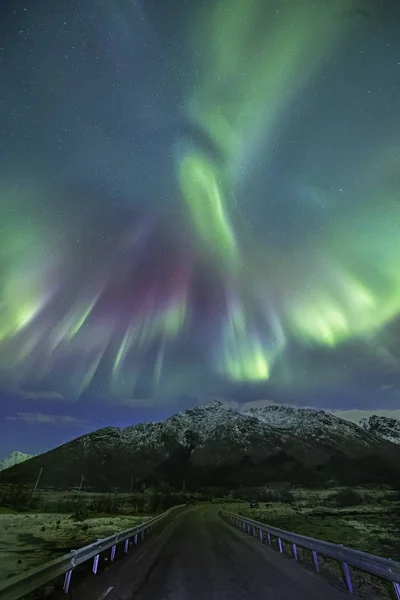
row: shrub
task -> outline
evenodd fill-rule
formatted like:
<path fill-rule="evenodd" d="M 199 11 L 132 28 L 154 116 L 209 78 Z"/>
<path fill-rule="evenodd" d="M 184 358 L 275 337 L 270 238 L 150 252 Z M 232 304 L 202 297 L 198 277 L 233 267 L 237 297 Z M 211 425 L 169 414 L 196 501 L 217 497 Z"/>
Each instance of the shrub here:
<path fill-rule="evenodd" d="M 363 496 L 364 503 L 367 504 L 372 504 L 381 503 L 382 497 L 379 497 L 375 494 L 369 492 L 365 492 Z"/>
<path fill-rule="evenodd" d="M 109 494 L 106 496 L 101 496 L 93 498 L 90 505 L 90 510 L 97 513 L 118 514 L 120 508 L 118 499 L 117 494 Z"/>
<path fill-rule="evenodd" d="M 71 516 L 74 520 L 81 521 L 83 521 L 87 519 L 89 515 L 89 512 L 87 508 L 84 504 L 78 503 L 75 506 L 73 513 Z"/>
<path fill-rule="evenodd" d="M 280 494 L 277 490 L 269 489 L 264 489 L 257 497 L 260 501 L 267 502 L 280 502 Z"/>
<path fill-rule="evenodd" d="M 332 493 L 323 498 L 321 502 L 321 506 L 326 507 L 337 507 L 337 503 L 336 499 L 337 493 Z"/>
<path fill-rule="evenodd" d="M 134 512 L 139 513 L 145 512 L 144 511 L 145 499 L 143 494 L 141 493 L 132 493 L 132 494 L 129 501 L 128 502 L 133 508 Z"/>
<path fill-rule="evenodd" d="M 287 490 L 280 492 L 280 502 L 287 504 L 292 504 L 295 502 L 295 498 L 293 494 L 293 493 L 288 490 Z"/>
<path fill-rule="evenodd" d="M 0 500 L 0 505 L 4 507 L 11 508 L 17 511 L 23 511 L 38 507 L 41 497 L 37 494 L 32 497 L 32 490 L 24 486 L 16 485 L 12 485 L 3 490 Z"/>
<path fill-rule="evenodd" d="M 335 502 L 338 507 L 346 507 L 355 506 L 361 504 L 363 501 L 362 495 L 357 491 L 350 488 L 346 488 L 337 492 L 335 496 Z"/>
<path fill-rule="evenodd" d="M 288 490 L 279 491 L 272 489 L 267 489 L 262 491 L 259 495 L 254 497 L 254 499 L 258 499 L 264 502 L 271 503 L 278 502 L 288 504 L 293 504 L 295 500 L 294 495 Z"/>

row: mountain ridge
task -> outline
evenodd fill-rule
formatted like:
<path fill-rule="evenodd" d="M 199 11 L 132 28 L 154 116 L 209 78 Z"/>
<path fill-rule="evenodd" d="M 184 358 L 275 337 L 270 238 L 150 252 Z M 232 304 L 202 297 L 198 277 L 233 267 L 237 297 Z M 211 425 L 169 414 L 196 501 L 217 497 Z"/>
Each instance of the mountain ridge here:
<path fill-rule="evenodd" d="M 352 485 L 366 481 L 388 482 L 400 477 L 400 447 L 361 426 L 322 411 L 276 406 L 239 412 L 222 402 L 214 402 L 176 413 L 164 421 L 144 423 L 123 428 L 107 427 L 80 437 L 0 474 L 0 481 L 15 483 L 34 480 L 39 469 L 43 467 L 42 483 L 51 486 L 74 486 L 83 474 L 93 490 L 113 487 L 126 488 L 132 478 L 139 484 L 154 484 L 161 480 L 179 488 L 183 484 L 194 488 L 212 486 L 234 487 L 266 484 L 270 480 L 285 480 L 301 484 L 319 484 L 329 481 Z"/>
<path fill-rule="evenodd" d="M 395 444 L 400 445 L 400 420 L 391 417 L 372 415 L 371 417 L 360 419 L 360 426 L 367 431 Z"/>

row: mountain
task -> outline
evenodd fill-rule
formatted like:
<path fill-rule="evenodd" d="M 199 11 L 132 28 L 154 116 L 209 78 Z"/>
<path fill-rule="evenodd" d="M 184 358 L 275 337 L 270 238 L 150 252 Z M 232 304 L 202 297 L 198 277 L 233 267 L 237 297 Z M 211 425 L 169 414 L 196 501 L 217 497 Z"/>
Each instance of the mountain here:
<path fill-rule="evenodd" d="M 357 458 L 363 451 L 367 452 L 375 447 L 379 453 L 380 441 L 375 435 L 367 435 L 364 429 L 352 422 L 337 417 L 321 410 L 296 408 L 283 406 L 269 406 L 262 408 L 248 410 L 244 414 L 256 418 L 273 429 L 279 434 L 280 440 L 286 444 L 308 446 L 315 456 L 322 452 L 334 452 L 339 449 L 350 458 Z"/>
<path fill-rule="evenodd" d="M 28 454 L 18 451 L 13 451 L 9 456 L 4 459 L 0 461 L 0 471 L 7 469 L 13 466 L 23 462 L 33 457 L 33 455 Z"/>
<path fill-rule="evenodd" d="M 374 415 L 368 418 L 364 418 L 360 420 L 360 425 L 364 430 L 390 442 L 400 445 L 400 420 L 392 418 Z"/>
<path fill-rule="evenodd" d="M 180 489 L 184 483 L 188 489 L 212 486 L 231 488 L 264 485 L 272 481 L 287 481 L 300 484 L 324 484 L 330 480 L 347 485 L 369 482 L 391 483 L 400 477 L 400 447 L 352 423 L 321 411 L 283 407 L 270 407 L 241 413 L 220 402 L 212 403 L 180 412 L 162 422 L 146 423 L 124 428 L 108 427 L 83 436 L 35 458 L 0 473 L 0 482 L 17 483 L 33 483 L 42 467 L 41 485 L 69 488 L 76 486 L 84 474 L 87 486 L 94 490 L 103 490 L 117 487 L 122 490 L 129 490 L 131 477 L 138 488 L 142 483 L 153 484 L 163 480 Z"/>

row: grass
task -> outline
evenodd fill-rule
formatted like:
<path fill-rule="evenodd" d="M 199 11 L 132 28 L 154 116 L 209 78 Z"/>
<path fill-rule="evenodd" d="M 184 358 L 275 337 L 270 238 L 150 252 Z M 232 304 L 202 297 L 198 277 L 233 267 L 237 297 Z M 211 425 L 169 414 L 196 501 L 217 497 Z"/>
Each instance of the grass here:
<path fill-rule="evenodd" d="M 315 516 L 311 513 L 303 514 L 294 512 L 280 513 L 262 510 L 239 509 L 239 514 L 268 524 L 274 527 L 291 531 L 305 536 L 319 538 L 333 543 L 340 544 L 364 551 L 394 559 L 400 560 L 400 522 L 395 520 L 390 514 L 373 514 L 373 518 L 362 511 L 347 517 L 346 513 L 333 516 Z"/>
<path fill-rule="evenodd" d="M 147 514 L 145 518 L 137 516 L 109 515 L 100 518 L 91 516 L 83 522 L 79 522 L 73 519 L 67 514 L 53 513 L 19 513 L 0 515 L 1 542 L 0 547 L 0 581 L 14 574 L 23 572 L 64 554 L 74 548 L 79 548 L 96 540 L 137 525 L 154 515 Z"/>
<path fill-rule="evenodd" d="M 0 505 L 0 514 L 17 514 L 17 511 L 13 510 L 12 508 L 6 507 L 1 507 Z"/>
<path fill-rule="evenodd" d="M 77 507 L 85 509 L 88 514 L 95 515 L 103 514 L 138 515 L 152 514 L 162 512 L 171 506 L 183 502 L 177 493 L 172 493 L 163 495 L 151 492 L 121 493 L 115 491 L 102 493 L 83 490 L 72 490 L 68 491 L 47 489 L 39 489 L 32 497 L 32 489 L 27 486 L 18 486 L 2 485 L 0 489 L 0 511 L 6 513 L 12 510 L 19 512 L 28 512 L 33 514 L 50 513 L 72 513 L 76 511 Z"/>

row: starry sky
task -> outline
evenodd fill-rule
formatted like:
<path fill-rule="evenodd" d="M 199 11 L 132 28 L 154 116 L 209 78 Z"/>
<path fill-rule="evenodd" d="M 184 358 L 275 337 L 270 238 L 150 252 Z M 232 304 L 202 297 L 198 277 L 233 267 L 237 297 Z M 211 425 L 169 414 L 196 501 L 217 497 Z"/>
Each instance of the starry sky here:
<path fill-rule="evenodd" d="M 141 0 L 2 1 L 0 8 L 0 426 L 3 433 L 0 454 L 14 448 L 35 453 L 102 425 L 124 425 L 164 416 L 218 397 L 235 405 L 263 401 L 337 410 L 400 410 L 400 37 L 400 5 L 393 0 Z"/>

